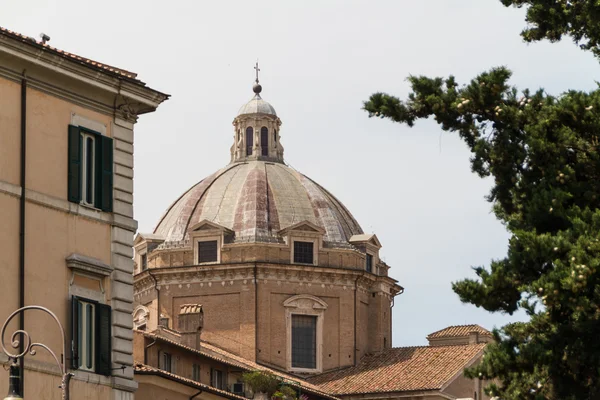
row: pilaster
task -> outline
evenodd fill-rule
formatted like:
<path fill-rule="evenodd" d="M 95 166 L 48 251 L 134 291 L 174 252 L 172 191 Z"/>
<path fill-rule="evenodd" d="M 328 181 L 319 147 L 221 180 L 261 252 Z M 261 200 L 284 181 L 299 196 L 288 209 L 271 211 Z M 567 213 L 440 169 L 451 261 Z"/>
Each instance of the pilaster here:
<path fill-rule="evenodd" d="M 131 330 L 133 326 L 133 268 L 132 251 L 136 222 L 133 218 L 133 123 L 117 118 L 112 125 L 112 129 L 115 146 L 114 166 L 114 193 L 113 212 L 115 222 L 120 221 L 119 225 L 113 223 L 111 235 L 112 264 L 114 268 L 111 278 L 112 336 L 112 354 L 114 387 L 113 394 L 115 400 L 133 399 L 133 392 L 138 387 L 133 378 L 133 346 Z"/>

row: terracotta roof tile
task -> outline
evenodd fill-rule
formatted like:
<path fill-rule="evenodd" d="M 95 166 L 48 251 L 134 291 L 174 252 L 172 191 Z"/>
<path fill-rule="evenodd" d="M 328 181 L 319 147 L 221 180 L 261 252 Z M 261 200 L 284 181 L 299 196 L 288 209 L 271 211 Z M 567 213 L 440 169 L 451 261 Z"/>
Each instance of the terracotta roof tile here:
<path fill-rule="evenodd" d="M 287 374 L 274 369 L 263 366 L 257 363 L 236 355 L 202 340 L 199 350 L 183 345 L 173 340 L 157 334 L 140 331 L 135 331 L 149 338 L 159 340 L 201 355 L 219 362 L 245 370 L 252 371 L 256 370 L 261 371 L 270 372 L 282 379 L 291 386 L 299 388 L 303 391 L 311 393 L 315 395 L 333 400 L 338 399 L 319 387 L 307 381 L 292 375 Z"/>
<path fill-rule="evenodd" d="M 486 347 L 485 343 L 468 345 L 411 347 L 395 348 L 372 355 L 363 357 L 359 363 L 355 366 L 319 375 L 308 379 L 312 383 L 317 385 L 323 390 L 335 395 L 385 392 L 440 390 L 442 386 L 463 369 Z"/>
<path fill-rule="evenodd" d="M 41 41 L 37 41 L 35 38 L 26 36 L 22 34 L 9 30 L 0 26 L 0 34 L 40 48 L 46 50 L 62 57 L 89 67 L 98 70 L 134 80 L 139 83 L 144 83 L 137 79 L 137 74 L 120 68 L 115 67 L 93 60 L 55 48 L 46 43 L 42 43 Z"/>
<path fill-rule="evenodd" d="M 140 374 L 150 374 L 164 377 L 200 389 L 208 391 L 235 400 L 244 400 L 247 398 L 205 384 L 163 370 L 146 365 L 142 363 L 136 362 L 134 366 L 134 372 Z"/>
<path fill-rule="evenodd" d="M 463 325 L 451 326 L 432 333 L 427 336 L 427 339 L 432 339 L 450 337 L 459 337 L 468 336 L 472 332 L 476 332 L 482 335 L 492 336 L 491 332 L 477 324 L 472 324 L 468 325 Z"/>

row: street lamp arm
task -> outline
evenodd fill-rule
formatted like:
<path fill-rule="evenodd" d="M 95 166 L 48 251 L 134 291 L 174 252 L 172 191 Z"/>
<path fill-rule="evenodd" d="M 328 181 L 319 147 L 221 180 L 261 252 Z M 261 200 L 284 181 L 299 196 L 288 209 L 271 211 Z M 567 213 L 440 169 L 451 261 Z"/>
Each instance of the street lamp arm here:
<path fill-rule="evenodd" d="M 33 356 L 37 355 L 35 347 L 39 347 L 44 349 L 50 353 L 54 359 L 62 375 L 62 380 L 61 384 L 63 400 L 68 400 L 69 396 L 69 382 L 72 374 L 67 372 L 67 368 L 63 358 L 65 358 L 66 340 L 63 326 L 57 316 L 51 311 L 43 306 L 32 305 L 20 308 L 16 310 L 7 318 L 2 327 L 0 334 L 0 345 L 7 356 L 15 361 L 23 357 L 28 353 Z M 38 342 L 33 342 L 29 333 L 24 330 L 16 330 L 11 336 L 11 346 L 15 349 L 19 347 L 20 339 L 24 341 L 23 352 L 17 354 L 13 354 L 6 349 L 4 339 L 7 327 L 11 320 L 16 316 L 29 310 L 38 310 L 44 312 L 52 317 L 57 324 L 61 333 L 62 345 L 62 351 L 61 358 L 57 357 L 56 353 L 46 345 Z"/>

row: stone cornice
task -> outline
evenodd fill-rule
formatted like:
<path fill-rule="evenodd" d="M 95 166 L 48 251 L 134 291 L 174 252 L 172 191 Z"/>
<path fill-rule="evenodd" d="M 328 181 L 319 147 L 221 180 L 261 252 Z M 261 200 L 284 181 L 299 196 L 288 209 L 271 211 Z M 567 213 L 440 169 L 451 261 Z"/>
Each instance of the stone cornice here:
<path fill-rule="evenodd" d="M 206 284 L 209 288 L 214 285 L 227 286 L 254 284 L 254 268 L 256 264 L 257 284 L 274 283 L 278 285 L 287 284 L 295 284 L 309 287 L 336 288 L 344 290 L 357 290 L 363 293 L 370 293 L 375 292 L 390 299 L 402 291 L 402 287 L 393 279 L 386 276 L 378 276 L 362 270 L 327 267 L 303 266 L 291 264 L 253 263 L 220 264 L 208 266 L 193 266 L 158 268 L 147 270 L 134 277 L 134 294 L 140 295 L 155 287 L 155 278 L 157 288 L 175 286 L 180 287 L 198 284 L 202 287 Z"/>
<path fill-rule="evenodd" d="M 0 76 L 15 81 L 22 79 L 24 69 L 30 87 L 52 94 L 70 101 L 103 113 L 112 115 L 116 113 L 120 117 L 129 121 L 135 122 L 137 115 L 153 111 L 170 96 L 147 87 L 141 81 L 105 72 L 91 66 L 72 61 L 49 50 L 0 35 L 0 57 L 8 55 L 13 68 L 7 67 L 0 68 Z M 65 88 L 51 85 L 47 82 L 56 79 L 39 79 L 46 74 L 57 74 L 68 80 L 82 84 L 93 90 L 103 93 L 111 98 L 102 102 L 92 100 L 91 96 L 83 96 Z"/>

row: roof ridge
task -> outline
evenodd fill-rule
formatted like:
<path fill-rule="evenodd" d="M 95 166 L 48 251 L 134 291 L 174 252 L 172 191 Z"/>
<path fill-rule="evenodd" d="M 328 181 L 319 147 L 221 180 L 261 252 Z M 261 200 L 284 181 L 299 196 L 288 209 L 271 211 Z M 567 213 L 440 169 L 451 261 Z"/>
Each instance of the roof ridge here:
<path fill-rule="evenodd" d="M 452 335 L 452 330 L 461 329 L 466 329 L 471 328 L 476 332 L 492 336 L 492 332 L 482 326 L 478 324 L 464 324 L 462 325 L 451 325 L 438 330 L 431 333 L 426 337 L 427 339 L 434 338 L 438 335 L 442 333 L 447 332 L 449 336 L 466 336 L 464 335 L 458 335 L 456 334 Z M 473 331 L 469 331 L 469 333 Z"/>
<path fill-rule="evenodd" d="M 128 70 L 90 59 L 89 58 L 72 53 L 53 47 L 46 43 L 41 42 L 32 37 L 16 32 L 0 26 L 0 34 L 3 34 L 12 38 L 41 48 L 45 50 L 48 50 L 62 57 L 76 62 L 80 62 L 89 67 L 112 73 L 141 82 L 137 77 L 137 73 Z"/>

